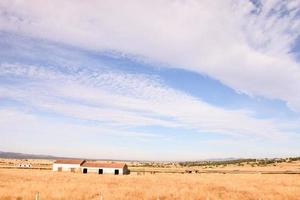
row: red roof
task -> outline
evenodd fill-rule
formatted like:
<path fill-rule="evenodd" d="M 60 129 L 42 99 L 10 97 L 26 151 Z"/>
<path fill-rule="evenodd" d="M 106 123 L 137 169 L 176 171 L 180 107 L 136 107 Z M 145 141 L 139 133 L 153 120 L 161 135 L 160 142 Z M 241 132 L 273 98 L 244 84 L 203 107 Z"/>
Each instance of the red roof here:
<path fill-rule="evenodd" d="M 86 162 L 82 164 L 82 167 L 88 167 L 103 168 L 123 168 L 127 165 L 124 163 L 108 163 L 92 162 Z"/>
<path fill-rule="evenodd" d="M 79 164 L 80 165 L 85 162 L 85 160 L 73 159 L 60 159 L 62 160 L 57 160 L 53 163 L 60 164 Z"/>

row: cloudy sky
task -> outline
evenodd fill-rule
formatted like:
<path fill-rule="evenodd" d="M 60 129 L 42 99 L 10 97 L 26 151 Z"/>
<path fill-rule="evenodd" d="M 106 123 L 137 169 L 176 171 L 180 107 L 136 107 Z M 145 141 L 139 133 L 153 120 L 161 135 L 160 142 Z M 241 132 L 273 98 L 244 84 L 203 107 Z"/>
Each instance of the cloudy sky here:
<path fill-rule="evenodd" d="M 192 160 L 212 158 L 239 157 L 266 157 L 299 156 L 300 148 L 300 0 L 221 0 L 217 1 L 205 0 L 179 0 L 151 1 L 131 0 L 127 1 L 105 0 L 82 1 L 78 0 L 26 0 L 0 0 L 0 151 L 7 151 L 93 158 L 160 160 Z"/>

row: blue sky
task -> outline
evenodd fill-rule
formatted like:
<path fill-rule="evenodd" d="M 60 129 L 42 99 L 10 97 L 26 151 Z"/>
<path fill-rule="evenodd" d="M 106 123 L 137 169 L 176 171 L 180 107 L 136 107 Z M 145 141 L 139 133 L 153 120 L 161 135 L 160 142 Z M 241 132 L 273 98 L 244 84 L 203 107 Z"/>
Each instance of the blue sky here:
<path fill-rule="evenodd" d="M 300 45 L 300 2 L 268 0 L 264 1 L 223 1 L 216 3 L 209 1 L 155 1 L 150 4 L 145 1 L 130 1 L 121 8 L 118 1 L 109 1 L 73 2 L 67 0 L 38 2 L 1 1 L 0 9 L 0 150 L 66 156 L 93 158 L 156 160 L 194 160 L 212 158 L 239 157 L 271 157 L 298 156 L 300 152 L 300 65 L 299 61 Z"/>

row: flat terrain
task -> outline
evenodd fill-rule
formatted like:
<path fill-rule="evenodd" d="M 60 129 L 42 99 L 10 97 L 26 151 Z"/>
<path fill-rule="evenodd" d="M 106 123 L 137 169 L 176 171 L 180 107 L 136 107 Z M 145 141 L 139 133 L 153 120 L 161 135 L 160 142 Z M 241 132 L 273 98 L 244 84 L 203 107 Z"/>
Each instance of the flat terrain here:
<path fill-rule="evenodd" d="M 300 173 L 300 161 L 292 161 L 294 162 L 289 162 L 275 163 L 261 166 L 256 164 L 254 167 L 252 163 L 247 164 L 246 162 L 241 165 L 234 164 L 220 165 L 216 166 L 212 165 L 188 167 L 184 167 L 176 165 L 168 165 L 164 164 L 163 167 L 147 166 L 137 166 L 130 162 L 126 163 L 133 174 L 136 172 L 149 172 L 166 173 L 170 172 L 175 173 L 179 173 L 186 172 L 186 170 L 192 170 L 193 172 L 196 170 L 200 172 L 215 172 L 213 171 L 220 172 L 230 173 L 247 172 L 245 173 L 254 172 L 254 173 L 261 172 L 277 172 L 281 173 L 290 172 Z M 19 168 L 17 164 L 24 163 L 30 163 L 33 169 L 52 170 L 52 164 L 54 160 L 40 159 L 10 159 L 0 158 L 0 168 L 12 169 Z"/>
<path fill-rule="evenodd" d="M 40 192 L 40 199 L 50 200 L 59 199 L 72 200 L 81 199 L 100 199 L 99 193 L 102 193 L 104 200 L 139 199 L 159 200 L 168 199 L 196 199 L 231 199 L 236 200 L 251 199 L 270 199 L 274 200 L 291 199 L 300 199 L 300 175 L 296 174 L 291 175 L 285 174 L 277 174 L 273 175 L 267 174 L 165 174 L 161 173 L 157 174 L 135 175 L 118 176 L 110 175 L 84 174 L 65 172 L 54 172 L 47 170 L 25 169 L 0 169 L 0 200 L 7 200 L 15 199 L 22 200 L 34 200 L 36 192 Z"/>

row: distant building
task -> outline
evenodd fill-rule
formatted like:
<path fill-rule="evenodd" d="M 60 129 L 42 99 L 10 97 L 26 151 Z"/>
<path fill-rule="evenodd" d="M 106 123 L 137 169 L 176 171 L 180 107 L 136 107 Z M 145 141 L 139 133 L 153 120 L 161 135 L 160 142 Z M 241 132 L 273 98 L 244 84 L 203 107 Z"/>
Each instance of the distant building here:
<path fill-rule="evenodd" d="M 64 159 L 62 160 L 56 160 L 53 164 L 53 171 L 59 171 L 80 172 L 85 174 L 88 173 L 107 174 L 111 174 L 120 175 L 129 174 L 128 166 L 124 163 L 113 163 L 93 162 L 84 160 Z"/>
<path fill-rule="evenodd" d="M 64 159 L 60 160 L 56 160 L 53 164 L 53 168 L 52 166 L 53 171 L 62 171 L 79 172 L 80 170 L 80 168 L 83 163 L 87 161 L 84 160 L 72 159 Z"/>
<path fill-rule="evenodd" d="M 17 164 L 17 167 L 22 168 L 31 168 L 32 166 L 32 164 L 30 163 L 21 163 Z"/>

